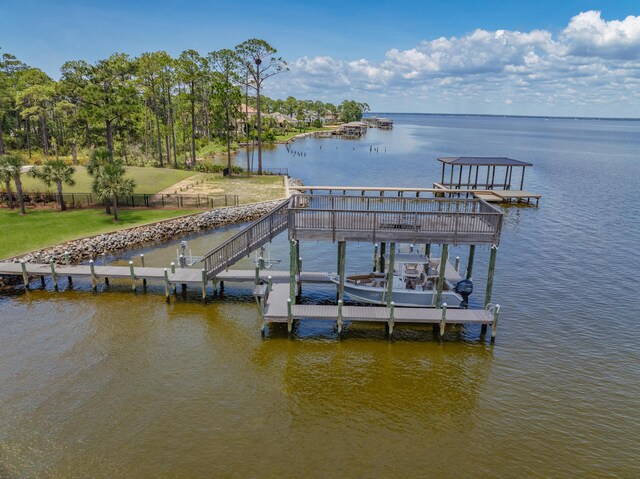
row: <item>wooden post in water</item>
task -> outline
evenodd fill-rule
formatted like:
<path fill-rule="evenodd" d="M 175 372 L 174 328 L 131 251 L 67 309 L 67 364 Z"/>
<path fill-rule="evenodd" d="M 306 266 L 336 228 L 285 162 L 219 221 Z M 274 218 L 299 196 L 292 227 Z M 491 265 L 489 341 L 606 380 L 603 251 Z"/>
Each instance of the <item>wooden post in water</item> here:
<path fill-rule="evenodd" d="M 373 272 L 375 272 L 377 271 L 378 261 L 378 244 L 375 244 L 374 246 L 373 265 Z"/>
<path fill-rule="evenodd" d="M 65 251 L 64 254 L 65 259 L 65 263 L 66 267 L 70 267 L 70 253 L 67 251 Z M 72 284 L 72 278 L 71 276 L 67 276 L 69 286 L 70 285 Z"/>
<path fill-rule="evenodd" d="M 338 310 L 337 327 L 337 331 L 338 335 L 340 335 L 342 331 L 343 321 L 343 314 L 342 310 L 343 306 L 343 300 L 339 298 L 338 303 Z"/>
<path fill-rule="evenodd" d="M 495 271 L 495 267 L 497 251 L 497 246 L 492 244 L 491 248 L 489 266 L 487 281 L 486 291 L 484 304 L 485 308 L 489 304 L 491 300 L 493 281 Z M 487 325 L 482 325 L 481 330 L 481 334 L 486 333 Z"/>
<path fill-rule="evenodd" d="M 201 269 L 202 287 L 202 297 L 203 301 L 206 301 L 206 297 L 207 279 L 207 273 L 205 268 Z"/>
<path fill-rule="evenodd" d="M 338 301 L 343 301 L 344 297 L 345 268 L 346 258 L 346 241 L 338 242 L 338 272 L 339 276 L 338 295 Z"/>
<path fill-rule="evenodd" d="M 146 267 L 145 266 L 145 261 L 144 254 L 140 254 L 141 264 L 142 268 Z M 147 283 L 147 281 L 146 277 L 143 277 L 143 287 L 146 287 Z"/>
<path fill-rule="evenodd" d="M 442 338 L 445 332 L 445 325 L 447 308 L 447 304 L 446 302 L 442 304 L 442 306 L 441 310 L 442 314 L 440 324 L 440 329 L 439 334 L 441 338 Z"/>
<path fill-rule="evenodd" d="M 385 272 L 385 263 L 386 247 L 386 243 L 382 242 L 380 245 L 379 267 L 378 270 L 381 274 Z"/>
<path fill-rule="evenodd" d="M 165 294 L 166 302 L 169 303 L 170 301 L 170 291 L 168 273 L 167 267 L 163 269 L 164 274 L 165 288 Z"/>
<path fill-rule="evenodd" d="M 89 262 L 90 269 L 91 275 L 91 280 L 93 292 L 97 290 L 97 280 L 95 272 L 94 260 L 92 258 Z"/>
<path fill-rule="evenodd" d="M 475 252 L 475 245 L 471 245 L 469 249 L 469 253 L 468 264 L 466 274 L 466 279 L 470 279 L 472 277 L 473 267 Z"/>
<path fill-rule="evenodd" d="M 292 313 L 292 299 L 288 297 L 287 302 L 287 318 L 288 316 L 287 323 L 287 327 L 288 333 L 292 333 L 292 320 L 293 322 Z"/>
<path fill-rule="evenodd" d="M 272 277 L 270 274 L 268 277 L 268 287 L 267 291 L 270 292 L 271 292 L 273 287 L 272 281 Z"/>
<path fill-rule="evenodd" d="M 456 256 L 455 263 L 455 268 L 456 272 L 459 272 L 459 268 L 460 258 L 459 256 Z"/>
<path fill-rule="evenodd" d="M 175 266 L 175 262 L 172 261 L 170 264 L 171 269 L 171 273 L 174 274 L 176 269 Z M 175 281 L 173 284 L 173 291 L 174 295 L 177 295 L 177 287 Z"/>
<path fill-rule="evenodd" d="M 289 283 L 290 287 L 289 294 L 289 298 L 291 302 L 295 304 L 296 272 L 296 266 L 297 260 L 296 251 L 295 240 L 290 240 L 290 272 Z"/>
<path fill-rule="evenodd" d="M 448 253 L 448 244 L 443 244 L 441 247 L 441 257 L 437 287 L 436 303 L 436 307 L 441 307 L 442 294 L 444 286 L 446 265 L 447 261 Z"/>
<path fill-rule="evenodd" d="M 491 339 L 491 343 L 494 343 L 497 331 L 498 320 L 499 318 L 500 305 L 496 304 L 494 311 L 494 315 L 492 325 Z"/>
<path fill-rule="evenodd" d="M 51 258 L 50 261 L 50 266 L 52 279 L 55 291 L 58 291 L 57 276 L 55 269 L 55 263 L 53 258 Z"/>
<path fill-rule="evenodd" d="M 389 338 L 391 338 L 393 333 L 394 325 L 394 313 L 395 305 L 394 301 L 391 301 L 389 305 L 390 306 L 389 311 L 388 330 Z"/>
<path fill-rule="evenodd" d="M 255 267 L 255 271 L 254 284 L 257 285 L 260 283 L 260 271 L 259 262 Z"/>
<path fill-rule="evenodd" d="M 394 262 L 395 260 L 396 242 L 390 243 L 390 248 L 389 263 L 387 277 L 387 296 L 386 301 L 387 307 L 390 307 L 392 302 L 393 288 L 393 284 Z"/>
<path fill-rule="evenodd" d="M 135 274 L 134 268 L 134 264 L 132 260 L 129 261 L 130 274 L 132 282 L 132 291 L 134 292 L 136 291 Z"/>
<path fill-rule="evenodd" d="M 26 289 L 29 289 L 29 279 L 26 267 L 26 264 L 24 260 L 20 260 L 22 272 L 22 276 L 24 284 Z"/>

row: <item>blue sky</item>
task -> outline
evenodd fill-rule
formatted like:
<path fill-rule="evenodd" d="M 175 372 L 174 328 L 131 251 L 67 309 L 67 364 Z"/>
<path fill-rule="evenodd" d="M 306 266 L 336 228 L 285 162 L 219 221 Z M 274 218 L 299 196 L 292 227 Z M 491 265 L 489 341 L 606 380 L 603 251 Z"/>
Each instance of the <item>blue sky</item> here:
<path fill-rule="evenodd" d="M 265 38 L 290 65 L 290 71 L 272 79 L 266 93 L 276 97 L 316 98 L 336 102 L 348 97 L 367 102 L 379 111 L 609 116 L 640 116 L 640 0 L 590 1 L 582 0 L 495 1 L 349 1 L 297 2 L 275 1 L 140 1 L 0 0 L 0 48 L 58 78 L 60 64 L 73 58 L 94 61 L 120 50 L 135 56 L 145 51 L 165 50 L 174 55 L 190 47 L 203 53 L 222 48 L 230 48 L 249 37 Z"/>

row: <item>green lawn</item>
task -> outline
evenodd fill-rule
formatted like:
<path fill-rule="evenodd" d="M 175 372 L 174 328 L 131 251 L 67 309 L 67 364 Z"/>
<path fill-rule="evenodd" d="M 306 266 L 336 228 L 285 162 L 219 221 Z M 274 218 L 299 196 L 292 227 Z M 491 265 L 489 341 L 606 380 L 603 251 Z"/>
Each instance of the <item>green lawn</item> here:
<path fill-rule="evenodd" d="M 16 210 L 10 210 L 6 208 L 0 208 L 0 241 L 0 258 L 6 258 L 37 249 L 57 244 L 74 239 L 114 231 L 141 224 L 154 222 L 179 216 L 199 212 L 190 210 L 146 210 L 142 209 L 128 210 L 118 210 L 120 220 L 117 224 L 112 222 L 112 216 L 107 216 L 102 209 L 77 209 L 64 212 L 45 209 L 28 209 L 26 215 L 20 216 Z"/>
<path fill-rule="evenodd" d="M 194 176 L 194 172 L 189 171 L 164 168 L 140 167 L 127 167 L 128 176 L 133 178 L 136 182 L 135 193 L 155 193 L 164 189 L 182 180 Z M 77 166 L 74 175 L 76 185 L 72 187 L 65 185 L 63 187 L 63 191 L 68 193 L 91 192 L 91 188 L 92 178 L 89 176 L 84 167 Z M 55 191 L 55 186 L 48 187 L 40 180 L 23 174 L 22 179 L 24 191 L 33 192 L 38 192 Z M 4 184 L 1 184 L 0 190 L 4 192 Z"/>

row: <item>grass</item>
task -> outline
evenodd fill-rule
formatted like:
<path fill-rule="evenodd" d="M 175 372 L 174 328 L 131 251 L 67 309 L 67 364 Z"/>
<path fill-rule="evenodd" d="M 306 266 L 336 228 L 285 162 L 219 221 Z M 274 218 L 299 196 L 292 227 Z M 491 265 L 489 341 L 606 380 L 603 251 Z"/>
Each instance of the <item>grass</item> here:
<path fill-rule="evenodd" d="M 194 172 L 189 171 L 164 168 L 142 167 L 127 167 L 127 175 L 136 181 L 135 193 L 156 193 L 178 182 L 190 177 L 194 176 Z M 77 165 L 74 177 L 77 184 L 73 186 L 63 185 L 63 191 L 68 193 L 91 192 L 92 177 L 89 176 L 85 168 Z M 48 188 L 41 180 L 22 174 L 23 190 L 31 192 L 55 192 L 55 184 Z M 2 183 L 0 190 L 4 192 L 4 186 Z"/>
<path fill-rule="evenodd" d="M 207 173 L 202 173 L 182 181 L 168 188 L 164 193 L 179 194 L 215 194 L 238 195 L 241 203 L 249 203 L 285 198 L 285 190 L 282 177 L 273 175 L 258 176 L 260 175 L 244 176 L 236 175 L 229 178 L 219 174 Z"/>
<path fill-rule="evenodd" d="M 91 209 L 77 209 L 64 212 L 45 209 L 28 209 L 26 215 L 20 216 L 17 211 L 4 208 L 0 208 L 0 228 L 5 234 L 0 235 L 0 258 L 6 258 L 37 249 L 92 235 L 110 232 L 141 224 L 158 221 L 197 212 L 192 210 L 151 210 L 135 209 L 118 211 L 119 219 L 118 223 L 113 223 L 112 217 L 105 214 L 103 210 Z"/>

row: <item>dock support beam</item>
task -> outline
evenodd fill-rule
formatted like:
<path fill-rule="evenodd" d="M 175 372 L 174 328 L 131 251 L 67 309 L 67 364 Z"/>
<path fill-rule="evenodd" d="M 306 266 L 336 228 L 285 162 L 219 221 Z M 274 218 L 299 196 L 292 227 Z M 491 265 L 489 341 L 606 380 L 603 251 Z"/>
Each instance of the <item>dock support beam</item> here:
<path fill-rule="evenodd" d="M 382 242 L 380 246 L 379 266 L 378 270 L 381 274 L 385 272 L 385 261 L 386 247 L 386 243 Z"/>
<path fill-rule="evenodd" d="M 296 240 L 290 240 L 290 271 L 289 286 L 290 284 L 289 298 L 294 305 L 295 303 L 296 276 L 297 263 L 296 246 Z"/>
<path fill-rule="evenodd" d="M 338 244 L 338 273 L 339 277 L 338 294 L 338 301 L 343 301 L 344 297 L 345 268 L 346 258 L 346 242 L 341 240 Z"/>
<path fill-rule="evenodd" d="M 206 302 L 207 282 L 207 273 L 205 268 L 201 269 L 202 290 L 202 300 Z"/>
<path fill-rule="evenodd" d="M 441 339 L 443 337 L 445 332 L 447 306 L 446 302 L 442 304 L 442 306 L 441 310 L 442 314 L 440 324 L 440 325 L 439 335 Z"/>
<path fill-rule="evenodd" d="M 486 307 L 490 302 L 492 293 L 493 281 L 495 271 L 495 267 L 497 251 L 497 245 L 492 245 L 491 249 L 487 282 L 485 298 L 484 306 Z M 487 325 L 483 325 L 481 329 L 482 334 L 486 333 Z"/>
<path fill-rule="evenodd" d="M 65 251 L 64 254 L 65 259 L 65 263 L 66 267 L 70 267 L 70 253 L 67 251 Z M 72 283 L 72 277 L 70 276 L 67 277 L 69 285 L 73 284 Z"/>
<path fill-rule="evenodd" d="M 442 244 L 441 259 L 439 267 L 439 274 L 437 286 L 436 307 L 441 307 L 442 296 L 444 285 L 446 265 L 448 256 L 448 244 Z"/>
<path fill-rule="evenodd" d="M 92 258 L 89 262 L 90 269 L 91 275 L 91 282 L 93 291 L 97 291 L 97 280 L 96 278 L 94 261 Z"/>
<path fill-rule="evenodd" d="M 131 278 L 132 282 L 132 291 L 135 292 L 136 290 L 135 276 L 134 265 L 133 261 L 129 261 L 129 265 Z"/>
<path fill-rule="evenodd" d="M 374 246 L 373 265 L 373 272 L 376 272 L 378 268 L 378 260 L 379 262 L 378 255 L 378 244 L 375 244 Z"/>
<path fill-rule="evenodd" d="M 390 243 L 390 248 L 389 263 L 387 279 L 387 297 L 386 299 L 387 307 L 391 307 L 393 292 L 393 278 L 395 257 L 396 243 Z"/>
<path fill-rule="evenodd" d="M 287 318 L 288 316 L 287 323 L 287 328 L 289 335 L 292 331 L 292 325 L 293 321 L 292 314 L 292 299 L 288 297 L 287 302 Z"/>
<path fill-rule="evenodd" d="M 141 264 L 142 268 L 146 267 L 145 266 L 145 261 L 144 254 L 140 254 Z M 143 287 L 147 288 L 146 287 L 147 285 L 147 281 L 146 278 L 143 278 Z"/>
<path fill-rule="evenodd" d="M 20 263 L 21 263 L 22 275 L 24 284 L 26 289 L 29 289 L 29 279 L 26 267 L 26 264 L 24 260 L 21 260 Z"/>
<path fill-rule="evenodd" d="M 342 332 L 343 324 L 343 310 L 342 312 L 343 304 L 343 300 L 341 299 L 339 300 L 338 301 L 338 311 L 337 328 L 337 332 L 339 336 Z"/>
<path fill-rule="evenodd" d="M 456 256 L 455 263 L 455 268 L 456 272 L 459 272 L 459 268 L 460 258 L 459 256 Z"/>
<path fill-rule="evenodd" d="M 168 273 L 167 267 L 163 269 L 164 274 L 165 288 L 165 294 L 166 302 L 169 303 L 170 301 L 170 291 Z"/>
<path fill-rule="evenodd" d="M 470 279 L 472 277 L 473 267 L 475 252 L 475 245 L 470 245 L 468 262 L 466 274 L 466 279 Z"/>
<path fill-rule="evenodd" d="M 394 315 L 395 303 L 391 300 L 389 307 L 388 333 L 390 339 L 391 338 L 393 334 L 394 324 Z"/>
<path fill-rule="evenodd" d="M 498 320 L 499 318 L 500 305 L 496 304 L 494 311 L 492 326 L 491 339 L 491 343 L 494 343 L 497 331 Z"/>
<path fill-rule="evenodd" d="M 55 291 L 58 291 L 57 276 L 55 269 L 55 263 L 53 258 L 50 259 L 50 264 L 52 279 Z"/>

